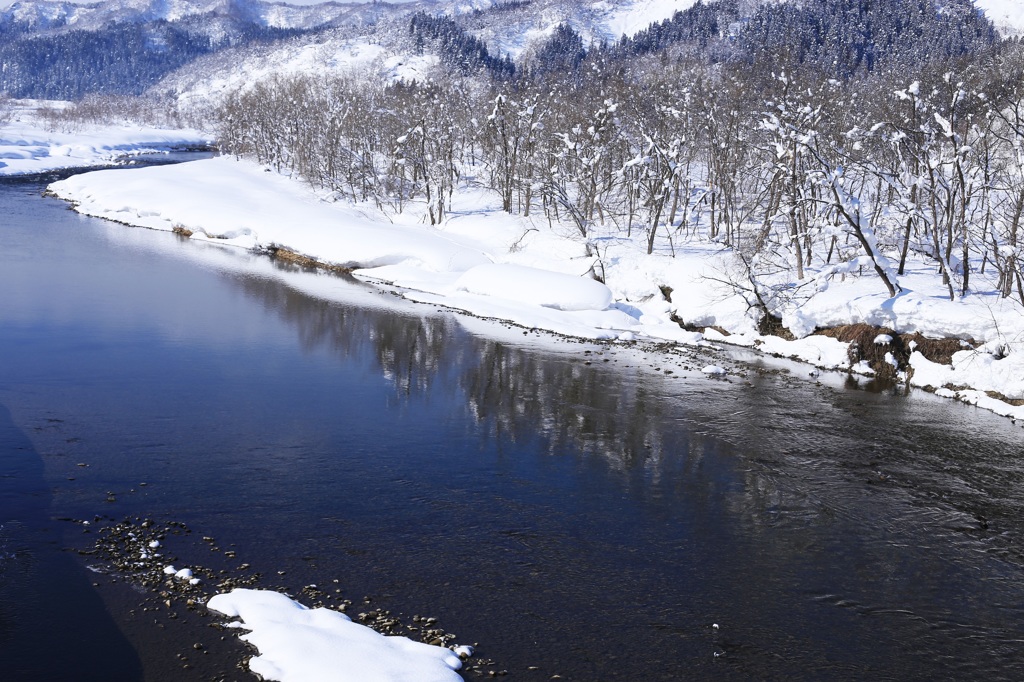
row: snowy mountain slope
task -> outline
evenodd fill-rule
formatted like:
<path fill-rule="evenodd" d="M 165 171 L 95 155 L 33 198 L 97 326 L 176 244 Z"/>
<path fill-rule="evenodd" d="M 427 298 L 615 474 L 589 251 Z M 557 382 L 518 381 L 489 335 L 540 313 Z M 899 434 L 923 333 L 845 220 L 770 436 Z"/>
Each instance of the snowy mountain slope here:
<path fill-rule="evenodd" d="M 574 2 L 566 0 L 536 0 L 519 3 L 493 3 L 488 0 L 472 3 L 454 1 L 437 3 L 414 2 L 391 8 L 390 13 L 370 17 L 356 14 L 369 9 L 367 5 L 352 6 L 350 26 L 369 26 L 383 22 L 392 29 L 368 38 L 354 39 L 351 33 L 318 35 L 269 46 L 245 49 L 229 55 L 208 57 L 169 77 L 158 89 L 161 93 L 180 95 L 183 101 L 199 101 L 272 74 L 341 72 L 349 73 L 358 68 L 386 79 L 423 79 L 430 74 L 439 60 L 434 54 L 417 55 L 399 39 L 407 31 L 400 23 L 402 15 L 417 11 L 454 16 L 469 34 L 483 41 L 493 56 L 509 55 L 518 60 L 532 47 L 549 37 L 559 24 L 568 23 L 581 35 L 585 44 L 613 41 L 626 32 L 633 33 L 694 4 L 697 0 L 600 0 L 596 2 Z M 295 25 L 284 21 L 273 25 Z M 278 5 L 279 10 L 285 11 L 286 6 Z"/>
<path fill-rule="evenodd" d="M 408 36 L 407 17 L 416 12 L 453 17 L 460 31 L 484 43 L 492 57 L 508 56 L 529 61 L 560 24 L 569 24 L 582 40 L 583 46 L 615 41 L 695 6 L 697 0 L 504 0 L 414 0 L 410 2 L 324 3 L 305 5 L 248 0 L 104 0 L 89 4 L 78 4 L 64 0 L 20 0 L 0 12 L 0 31 L 6 24 L 33 28 L 31 32 L 56 33 L 72 29 L 96 30 L 114 25 L 169 23 L 192 36 L 206 36 L 212 43 L 211 51 L 252 41 L 252 27 L 305 30 L 315 27 L 346 27 L 346 41 L 384 26 L 392 35 L 383 41 L 388 56 L 377 61 L 369 72 L 388 78 L 422 78 L 438 60 L 436 56 L 424 58 L 417 53 L 437 49 L 436 44 L 418 48 L 402 44 L 402 36 Z M 362 44 L 355 59 L 345 56 L 351 46 L 325 47 L 323 37 L 311 36 L 296 39 L 308 43 L 309 48 L 298 52 L 293 40 L 281 45 L 281 55 L 273 56 L 274 46 L 245 53 L 257 57 L 258 63 L 248 66 L 240 53 L 232 60 L 209 58 L 188 66 L 184 74 L 175 74 L 163 92 L 190 93 L 193 99 L 211 93 L 211 83 L 243 83 L 274 72 L 277 63 L 282 71 L 292 73 L 307 67 L 316 71 L 351 70 L 353 63 L 362 63 L 368 43 Z M 1024 32 L 1024 4 L 1015 0 L 976 0 L 977 6 L 997 20 L 1006 32 Z M 739 0 L 741 15 L 750 16 L 762 5 L 786 0 Z M 343 56 L 312 63 L 303 55 L 331 53 Z M 369 42 L 381 44 L 377 34 Z M 52 96 L 35 93 L 22 96 Z"/>
<path fill-rule="evenodd" d="M 460 21 L 472 35 L 486 43 L 493 54 L 509 54 L 515 59 L 522 57 L 532 46 L 548 38 L 559 24 L 569 24 L 582 38 L 585 45 L 615 41 L 623 35 L 632 35 L 653 23 L 668 19 L 677 11 L 685 10 L 695 4 L 698 0 L 598 0 L 591 2 L 574 2 L 566 0 L 534 0 L 528 3 L 502 3 L 477 12 L 470 16 L 461 16 Z"/>
<path fill-rule="evenodd" d="M 581 36 L 584 46 L 615 41 L 623 35 L 632 35 L 695 5 L 698 0 L 597 0 L 586 2 L 563 0 L 543 0 L 465 3 L 458 0 L 440 0 L 435 3 L 416 2 L 394 7 L 391 14 L 366 20 L 361 27 L 378 26 L 369 42 L 351 41 L 354 32 L 348 32 L 340 42 L 336 38 L 309 37 L 249 52 L 257 62 L 245 64 L 247 58 L 240 55 L 226 59 L 210 57 L 171 77 L 160 89 L 166 94 L 180 95 L 185 100 L 199 101 L 273 73 L 324 73 L 339 70 L 351 73 L 356 65 L 362 65 L 370 77 L 422 79 L 430 74 L 439 59 L 429 54 L 437 46 L 429 44 L 416 49 L 405 40 L 409 29 L 403 24 L 413 11 L 451 16 L 460 31 L 483 42 L 492 57 L 510 56 L 516 60 L 529 60 L 560 24 L 568 24 Z M 778 3 L 784 0 L 740 0 L 739 6 L 744 15 L 750 16 L 764 3 Z M 386 48 L 369 61 L 365 59 L 370 43 Z M 297 47 L 304 41 L 309 43 L 308 49 Z"/>
<path fill-rule="evenodd" d="M 276 44 L 251 46 L 229 50 L 205 57 L 171 75 L 153 89 L 154 93 L 175 99 L 187 110 L 217 102 L 225 94 L 272 77 L 305 74 L 355 75 L 392 81 L 426 80 L 434 74 L 438 63 L 437 57 L 431 54 L 415 55 L 389 47 L 367 37 L 351 37 L 344 31 L 322 33 L 313 40 L 303 38 Z"/>
<path fill-rule="evenodd" d="M 195 59 L 224 49 L 255 43 L 269 43 L 294 37 L 297 33 L 322 31 L 334 26 L 359 33 L 390 17 L 401 15 L 425 6 L 422 2 L 401 4 L 375 3 L 322 3 L 311 7 L 270 3 L 259 0 L 106 0 L 86 5 L 48 0 L 22 0 L 0 12 L 0 91 L 21 98 L 76 100 L 94 92 L 138 95 L 174 70 L 192 63 Z"/>
<path fill-rule="evenodd" d="M 70 2 L 16 2 L 0 12 L 0 26 L 14 24 L 38 30 L 44 30 L 49 28 L 78 22 L 81 16 L 87 15 L 94 10 L 89 7 Z"/>
<path fill-rule="evenodd" d="M 419 11 L 463 17 L 477 15 L 469 24 L 478 24 L 477 35 L 497 50 L 517 55 L 534 39 L 548 35 L 560 23 L 569 23 L 588 41 L 614 40 L 624 35 L 631 35 L 694 5 L 698 0 L 598 0 L 590 2 L 567 0 L 534 0 L 530 2 L 497 2 L 493 0 L 392 0 L 388 2 L 319 2 L 312 0 L 273 2 L 262 0 L 102 0 L 98 2 L 72 2 L 68 0 L 18 0 L 5 7 L 5 0 L 0 0 L 0 26 L 13 23 L 35 30 L 69 27 L 94 29 L 113 22 L 178 21 L 186 17 L 212 14 L 230 16 L 277 28 L 308 28 L 321 25 L 365 25 L 381 18 Z M 1024 3 L 1019 0 L 974 0 L 977 7 L 986 13 L 999 28 L 1013 34 L 1024 33 Z M 741 12 L 752 13 L 758 4 L 785 0 L 741 0 Z"/>
<path fill-rule="evenodd" d="M 481 0 L 476 5 L 479 27 L 473 30 L 474 35 L 487 43 L 493 52 L 504 52 L 518 58 L 531 42 L 548 36 L 559 23 L 569 23 L 584 39 L 585 43 L 617 40 L 623 35 L 632 36 L 655 23 L 669 19 L 678 11 L 684 11 L 696 4 L 699 0 L 596 0 L 588 2 L 575 2 L 571 0 L 534 0 L 530 2 L 492 2 Z M 1024 34 L 1024 0 L 974 0 L 976 6 L 986 14 L 999 28 L 1012 34 Z M 468 3 L 457 0 L 446 0 L 438 4 L 436 11 L 454 15 L 465 14 Z M 738 0 L 740 14 L 746 16 L 752 15 L 760 4 L 785 2 L 789 0 Z M 471 28 L 475 21 L 467 21 Z M 704 0 L 705 5 L 715 0 Z"/>
<path fill-rule="evenodd" d="M 1024 35 L 1024 0 L 974 0 L 976 7 L 984 11 L 990 20 L 995 24 L 996 28 L 1005 34 L 1013 36 Z"/>
<path fill-rule="evenodd" d="M 306 29 L 326 24 L 339 25 L 364 25 L 375 21 L 383 16 L 411 11 L 421 7 L 434 7 L 434 2 L 420 2 L 395 4 L 366 2 L 358 3 L 325 2 L 309 5 L 269 2 L 258 0 L 108 0 L 87 4 L 79 4 L 62 0 L 21 0 L 0 11 L 0 26 L 13 24 L 30 31 L 44 31 L 65 28 L 95 30 L 116 22 L 143 23 L 161 20 L 175 22 L 191 17 L 215 15 L 229 17 L 263 26 L 278 28 Z"/>
<path fill-rule="evenodd" d="M 632 2 L 604 3 L 594 3 L 609 5 L 611 9 L 607 13 L 604 20 L 607 27 L 607 33 L 614 38 L 624 35 L 630 36 L 648 27 L 651 23 L 670 18 L 675 12 L 685 10 L 695 4 L 697 0 L 633 0 Z"/>
<path fill-rule="evenodd" d="M 480 31 L 478 37 L 495 41 L 494 47 L 515 55 L 521 51 L 523 43 L 528 43 L 531 38 L 548 35 L 560 23 L 568 23 L 587 40 L 615 40 L 624 35 L 631 36 L 657 22 L 669 19 L 678 11 L 683 11 L 697 4 L 698 0 L 595 0 L 588 2 L 578 2 L 571 0 L 534 0 L 530 2 L 495 2 L 491 0 L 478 0 L 474 3 L 457 0 L 443 0 L 436 5 L 436 11 L 454 15 L 464 14 L 472 7 L 485 16 L 488 26 Z M 984 12 L 999 27 L 1024 34 L 1024 0 L 974 0 L 976 7 Z M 741 15 L 750 16 L 761 4 L 786 2 L 791 0 L 738 0 Z M 500 16 L 502 21 L 491 21 L 490 17 Z M 703 0 L 705 4 L 712 4 L 715 0 Z"/>
<path fill-rule="evenodd" d="M 459 17 L 480 38 L 489 43 L 495 52 L 506 52 L 516 56 L 533 40 L 547 36 L 560 23 L 569 23 L 588 43 L 616 39 L 624 34 L 632 35 L 655 22 L 669 18 L 676 12 L 691 7 L 698 0 L 598 0 L 594 2 L 577 2 L 570 0 L 534 0 L 530 2 L 495 2 L 491 0 L 420 0 L 380 2 L 270 2 L 263 0 L 102 0 L 83 4 L 66 0 L 19 0 L 0 10 L 0 26 L 13 24 L 32 32 L 69 28 L 95 30 L 114 22 L 142 23 L 161 20 L 176 22 L 191 17 L 216 15 L 230 17 L 268 27 L 306 29 L 323 25 L 364 26 L 386 17 L 422 11 Z M 752 8 L 759 0 L 748 0 Z"/>

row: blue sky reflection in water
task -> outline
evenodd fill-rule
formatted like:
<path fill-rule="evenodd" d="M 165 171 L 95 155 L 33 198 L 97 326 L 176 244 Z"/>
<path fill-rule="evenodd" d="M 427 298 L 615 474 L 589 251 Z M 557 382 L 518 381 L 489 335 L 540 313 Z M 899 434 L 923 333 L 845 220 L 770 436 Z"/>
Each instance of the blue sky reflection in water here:
<path fill-rule="evenodd" d="M 53 519 L 137 515 L 183 521 L 294 591 L 309 583 L 339 584 L 349 598 L 371 595 L 377 608 L 431 615 L 523 680 L 674 680 L 686 678 L 1016 677 L 1024 667 L 1021 564 L 1021 428 L 989 414 L 923 395 L 872 394 L 749 368 L 726 384 L 699 375 L 708 358 L 551 342 L 422 307 L 338 277 L 285 271 L 262 257 L 82 218 L 28 186 L 0 186 L 0 402 L 11 414 L 4 442 L 4 526 L 47 527 L 18 536 L 22 549 L 37 558 L 20 569 L 38 587 L 63 577 L 79 591 L 81 623 L 94 618 L 122 634 L 109 642 L 129 679 L 142 666 L 147 679 L 185 679 L 174 655 L 185 626 L 158 631 L 125 613 L 131 596 L 92 591 L 84 560 L 59 549 L 84 545 L 79 526 Z M 38 589 L 30 598 L 0 585 L 5 613 L 57 618 L 69 602 Z M 0 629 L 0 645 L 42 650 L 65 647 L 66 638 L 13 640 Z M 36 474 L 15 467 L 34 457 Z"/>

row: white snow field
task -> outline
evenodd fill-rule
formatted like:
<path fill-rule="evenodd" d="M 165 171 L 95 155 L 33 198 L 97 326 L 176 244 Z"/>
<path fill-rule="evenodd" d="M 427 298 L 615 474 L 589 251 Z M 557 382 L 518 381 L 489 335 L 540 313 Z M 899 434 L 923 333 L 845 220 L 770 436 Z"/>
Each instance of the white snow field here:
<path fill-rule="evenodd" d="M 192 232 L 192 238 L 260 250 L 284 249 L 325 264 L 352 268 L 358 278 L 398 286 L 409 300 L 443 305 L 477 315 L 586 339 L 625 340 L 643 338 L 689 344 L 726 341 L 726 336 L 712 328 L 702 333 L 682 329 L 673 317 L 695 326 L 724 329 L 729 343 L 798 359 L 824 369 L 850 370 L 846 344 L 831 338 L 809 335 L 815 328 L 860 323 L 888 327 L 900 333 L 920 332 L 927 337 L 973 339 L 979 346 L 956 353 L 952 366 L 934 364 L 915 352 L 911 359 L 913 385 L 926 386 L 1008 416 L 1024 418 L 1024 408 L 990 398 L 987 392 L 996 392 L 1011 399 L 1024 399 L 1024 311 L 1017 301 L 998 297 L 979 274 L 974 293 L 951 302 L 929 262 L 915 260 L 900 281 L 903 291 L 892 300 L 874 276 L 821 279 L 813 296 L 782 311 L 783 323 L 799 337 L 792 341 L 759 334 L 749 307 L 730 282 L 736 282 L 735 264 L 720 246 L 702 240 L 665 247 L 648 256 L 639 236 L 633 239 L 609 234 L 591 239 L 591 256 L 571 228 L 502 213 L 484 190 L 466 190 L 457 196 L 447 221 L 430 227 L 414 207 L 394 216 L 370 207 L 328 201 L 307 185 L 250 162 L 225 157 L 177 165 L 86 173 L 51 185 L 51 190 L 86 214 L 146 228 Z M 606 285 L 589 276 L 602 270 Z M 866 365 L 856 365 L 854 372 L 871 374 Z"/>
<path fill-rule="evenodd" d="M 36 111 L 37 106 L 51 106 L 55 103 L 38 103 L 26 100 L 16 102 L 9 122 L 4 123 L 0 119 L 0 176 L 33 174 L 65 169 L 94 167 L 112 164 L 136 155 L 166 152 L 171 149 L 193 147 L 211 143 L 211 136 L 197 131 L 140 127 L 136 125 L 78 125 L 74 131 L 47 130 Z"/>
<path fill-rule="evenodd" d="M 458 655 L 449 649 L 417 642 L 404 637 L 382 635 L 368 627 L 353 622 L 345 614 L 325 608 L 310 609 L 277 592 L 236 588 L 230 592 L 212 597 L 207 605 L 211 610 L 240 619 L 228 625 L 249 630 L 240 638 L 258 648 L 259 654 L 248 661 L 251 671 L 265 680 L 288 682 L 330 681 L 335 682 L 462 682 L 462 677 L 455 672 L 463 665 Z"/>
<path fill-rule="evenodd" d="M 999 31 L 1011 36 L 1018 36 L 1024 34 L 1024 2 L 1020 0 L 974 0 L 975 6 L 986 14 Z"/>
<path fill-rule="evenodd" d="M 369 75 L 388 82 L 426 80 L 435 75 L 439 60 L 435 54 L 415 55 L 389 50 L 365 37 L 345 39 L 328 37 L 303 44 L 286 43 L 269 46 L 244 60 L 210 71 L 203 68 L 179 71 L 155 89 L 177 99 L 181 107 L 186 110 L 223 99 L 228 93 L 271 78 L 314 73 L 329 73 L 339 76 L 359 75 L 364 78 Z"/>
<path fill-rule="evenodd" d="M 653 23 L 669 19 L 678 11 L 683 11 L 696 4 L 697 0 L 635 0 L 634 2 L 602 3 L 611 6 L 606 19 L 608 29 L 607 33 L 614 41 L 623 35 L 631 36 L 647 28 Z"/>

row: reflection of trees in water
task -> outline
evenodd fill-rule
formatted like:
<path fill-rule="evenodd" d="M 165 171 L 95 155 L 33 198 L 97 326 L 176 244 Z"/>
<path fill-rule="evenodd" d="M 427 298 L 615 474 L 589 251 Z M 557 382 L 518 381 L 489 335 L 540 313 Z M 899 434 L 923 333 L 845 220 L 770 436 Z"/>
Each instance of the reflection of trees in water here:
<path fill-rule="evenodd" d="M 427 393 L 436 382 L 445 366 L 460 366 L 463 360 L 462 346 L 451 342 L 458 328 L 450 317 L 402 317 L 394 313 L 377 312 L 371 321 L 376 325 L 369 328 L 368 335 L 373 344 L 373 351 L 384 376 L 404 395 L 410 395 L 414 392 Z"/>
<path fill-rule="evenodd" d="M 750 373 L 750 384 L 721 396 L 714 424 L 716 437 L 728 440 L 743 454 L 744 469 L 737 473 L 738 485 L 726 501 L 730 514 L 746 523 L 747 532 L 771 537 L 778 545 L 773 549 L 780 554 L 810 551 L 804 544 L 806 534 L 790 535 L 776 532 L 782 527 L 806 529 L 830 525 L 833 520 L 826 498 L 817 494 L 820 490 L 802 483 L 814 477 L 814 470 L 822 460 L 822 454 L 839 444 L 839 414 L 824 414 L 825 408 L 816 398 L 810 404 L 803 385 Z M 823 423 L 829 425 L 828 431 L 822 428 Z"/>
<path fill-rule="evenodd" d="M 479 342 L 477 367 L 460 375 L 459 382 L 466 395 L 469 409 L 479 421 L 490 425 L 496 434 L 515 441 L 541 434 L 547 437 L 551 453 L 575 447 L 601 455 L 618 468 L 624 469 L 642 465 L 656 468 L 664 453 L 665 412 L 663 402 L 649 395 L 642 379 L 603 367 L 599 369 L 564 357 L 546 357 L 534 351 L 515 348 L 501 343 Z"/>
<path fill-rule="evenodd" d="M 275 280 L 253 277 L 241 277 L 237 281 L 243 290 L 296 328 L 302 348 L 306 351 L 323 348 L 344 358 L 372 356 L 385 377 L 402 393 L 408 395 L 429 390 L 442 367 L 457 363 L 460 359 L 460 349 L 450 342 L 457 330 L 457 324 L 448 316 L 408 316 L 395 311 L 385 311 L 337 303 L 313 297 Z M 336 275 L 356 288 L 367 286 L 350 277 Z M 299 266 L 283 263 L 280 269 L 293 270 Z"/>
<path fill-rule="evenodd" d="M 275 280 L 243 276 L 237 280 L 242 289 L 296 328 L 304 350 L 322 349 L 363 364 L 373 364 L 404 398 L 436 392 L 447 397 L 462 394 L 468 413 L 499 442 L 525 442 L 540 437 L 550 455 L 580 452 L 599 457 L 615 470 L 640 475 L 643 485 L 680 487 L 710 517 L 726 508 L 733 514 L 748 518 L 751 532 L 774 527 L 782 517 L 792 523 L 798 515 L 808 524 L 829 523 L 828 512 L 800 487 L 778 482 L 800 473 L 804 456 L 838 444 L 854 447 L 833 425 L 832 435 L 823 434 L 811 414 L 794 410 L 795 395 L 780 399 L 775 384 L 735 388 L 691 385 L 640 369 L 631 370 L 599 362 L 586 366 L 582 355 L 546 353 L 468 334 L 451 314 L 418 315 L 330 302 L 309 296 Z M 748 466 L 737 472 L 732 445 L 739 447 Z M 354 287 L 366 286 L 347 277 Z"/>
<path fill-rule="evenodd" d="M 730 517 L 729 528 L 744 528 L 730 543 L 769 537 L 775 557 L 811 556 L 828 550 L 814 542 L 828 536 L 836 507 L 854 507 L 864 485 L 852 486 L 825 454 L 856 447 L 840 410 L 827 410 L 830 433 L 822 432 L 814 414 L 793 407 L 807 397 L 791 387 L 783 399 L 776 383 L 728 388 L 665 378 L 643 369 L 628 369 L 603 363 L 584 364 L 582 355 L 545 353 L 467 334 L 452 315 L 413 315 L 318 300 L 271 279 L 239 278 L 242 289 L 295 326 L 305 350 L 324 349 L 360 363 L 375 365 L 403 398 L 431 394 L 463 397 L 467 411 L 496 442 L 526 442 L 539 439 L 552 457 L 578 453 L 597 458 L 622 475 L 625 487 L 636 494 L 668 496 L 695 527 L 711 527 Z M 760 585 L 773 576 L 766 566 L 764 576 L 751 575 L 749 585 Z M 828 471 L 814 473 L 820 462 Z"/>
<path fill-rule="evenodd" d="M 941 503 L 915 493 L 914 486 L 927 479 L 911 461 L 903 464 L 908 486 L 886 480 L 866 481 L 876 466 L 889 473 L 907 450 L 917 459 L 930 449 L 942 451 L 940 427 L 920 445 L 922 430 L 900 435 L 908 416 L 883 399 L 824 402 L 819 389 L 773 376 L 750 377 L 752 385 L 715 383 L 702 378 L 669 379 L 653 371 L 598 362 L 587 366 L 581 353 L 545 353 L 471 335 L 451 315 L 417 315 L 321 302 L 277 282 L 247 279 L 241 286 L 296 327 L 305 349 L 326 348 L 355 363 L 378 367 L 405 400 L 427 395 L 460 401 L 492 443 L 525 443 L 512 451 L 528 466 L 534 442 L 573 467 L 566 503 L 545 499 L 542 506 L 569 516 L 580 509 L 580 540 L 566 532 L 561 520 L 535 523 L 539 538 L 516 555 L 522 565 L 544 565 L 545 557 L 612 555 L 621 560 L 616 543 L 628 533 L 628 545 L 646 565 L 637 582 L 638 594 L 668 595 L 665 608 L 650 606 L 652 617 L 670 624 L 687 618 L 678 585 L 706 591 L 699 617 L 729 623 L 732 631 L 748 633 L 744 647 L 796 661 L 803 639 L 781 644 L 764 635 L 765 623 L 787 616 L 791 604 L 872 609 L 877 605 L 934 615 L 934 622 L 987 622 L 989 603 L 1015 603 L 1017 590 L 993 591 L 997 580 L 977 581 L 990 570 L 971 535 L 955 528 L 965 525 L 964 513 L 951 514 L 948 503 L 966 494 L 950 489 Z M 997 552 L 1019 537 L 1019 514 L 986 513 L 1011 533 L 1007 542 L 986 537 L 985 553 L 998 541 Z M 903 655 L 899 648 L 881 649 L 869 638 L 861 638 L 879 669 L 898 669 L 884 657 Z M 921 630 L 887 619 L 904 641 L 918 641 Z M 612 512 L 602 516 L 576 501 L 592 494 Z M 994 486 L 971 476 L 965 461 L 957 474 L 986 492 Z M 939 465 L 934 467 L 935 484 L 952 480 Z M 797 613 L 812 627 L 818 617 L 805 609 Z M 1020 449 L 1005 448 L 1007 466 Z M 997 637 L 989 653 L 1009 645 Z M 612 486 L 605 486 L 604 472 L 613 470 Z M 970 450 L 966 442 L 953 442 L 957 449 Z M 950 595 L 933 604 L 934 594 Z"/>
<path fill-rule="evenodd" d="M 543 436 L 551 453 L 577 448 L 602 456 L 617 469 L 648 466 L 656 476 L 665 451 L 666 414 L 663 400 L 650 392 L 643 379 L 607 367 L 588 366 L 569 356 L 549 356 L 534 350 L 519 349 L 497 341 L 479 338 L 466 333 L 451 315 L 408 316 L 399 312 L 344 305 L 314 298 L 274 280 L 244 276 L 236 280 L 244 291 L 296 327 L 302 347 L 308 351 L 322 347 L 345 358 L 372 357 L 380 370 L 402 395 L 424 394 L 435 389 L 450 395 L 462 390 L 469 411 L 478 422 L 492 429 L 496 436 L 516 441 Z M 353 279 L 352 286 L 364 286 Z"/>

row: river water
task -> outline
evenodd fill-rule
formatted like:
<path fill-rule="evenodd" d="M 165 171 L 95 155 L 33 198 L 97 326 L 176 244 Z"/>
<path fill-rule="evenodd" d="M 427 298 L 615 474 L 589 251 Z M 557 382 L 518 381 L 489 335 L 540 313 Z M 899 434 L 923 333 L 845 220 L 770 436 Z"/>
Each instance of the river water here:
<path fill-rule="evenodd" d="M 876 679 L 1020 679 L 1024 674 L 1024 430 L 1004 418 L 918 392 L 866 391 L 837 377 L 808 378 L 807 367 L 743 355 L 573 343 L 413 304 L 347 278 L 276 264 L 262 256 L 80 217 L 59 201 L 40 198 L 41 184 L 0 184 L 0 655 L 7 680 L 251 679 L 236 666 L 247 653 L 199 611 L 175 621 L 142 610 L 145 590 L 118 580 L 85 554 L 92 537 L 83 521 L 136 517 L 187 524 L 196 540 L 177 547 L 184 565 L 213 561 L 204 545 L 213 541 L 262 573 L 265 585 L 298 593 L 305 584 L 330 585 L 363 607 L 430 616 L 516 680 Z M 731 369 L 727 382 L 704 377 L 698 369 L 712 360 Z"/>

